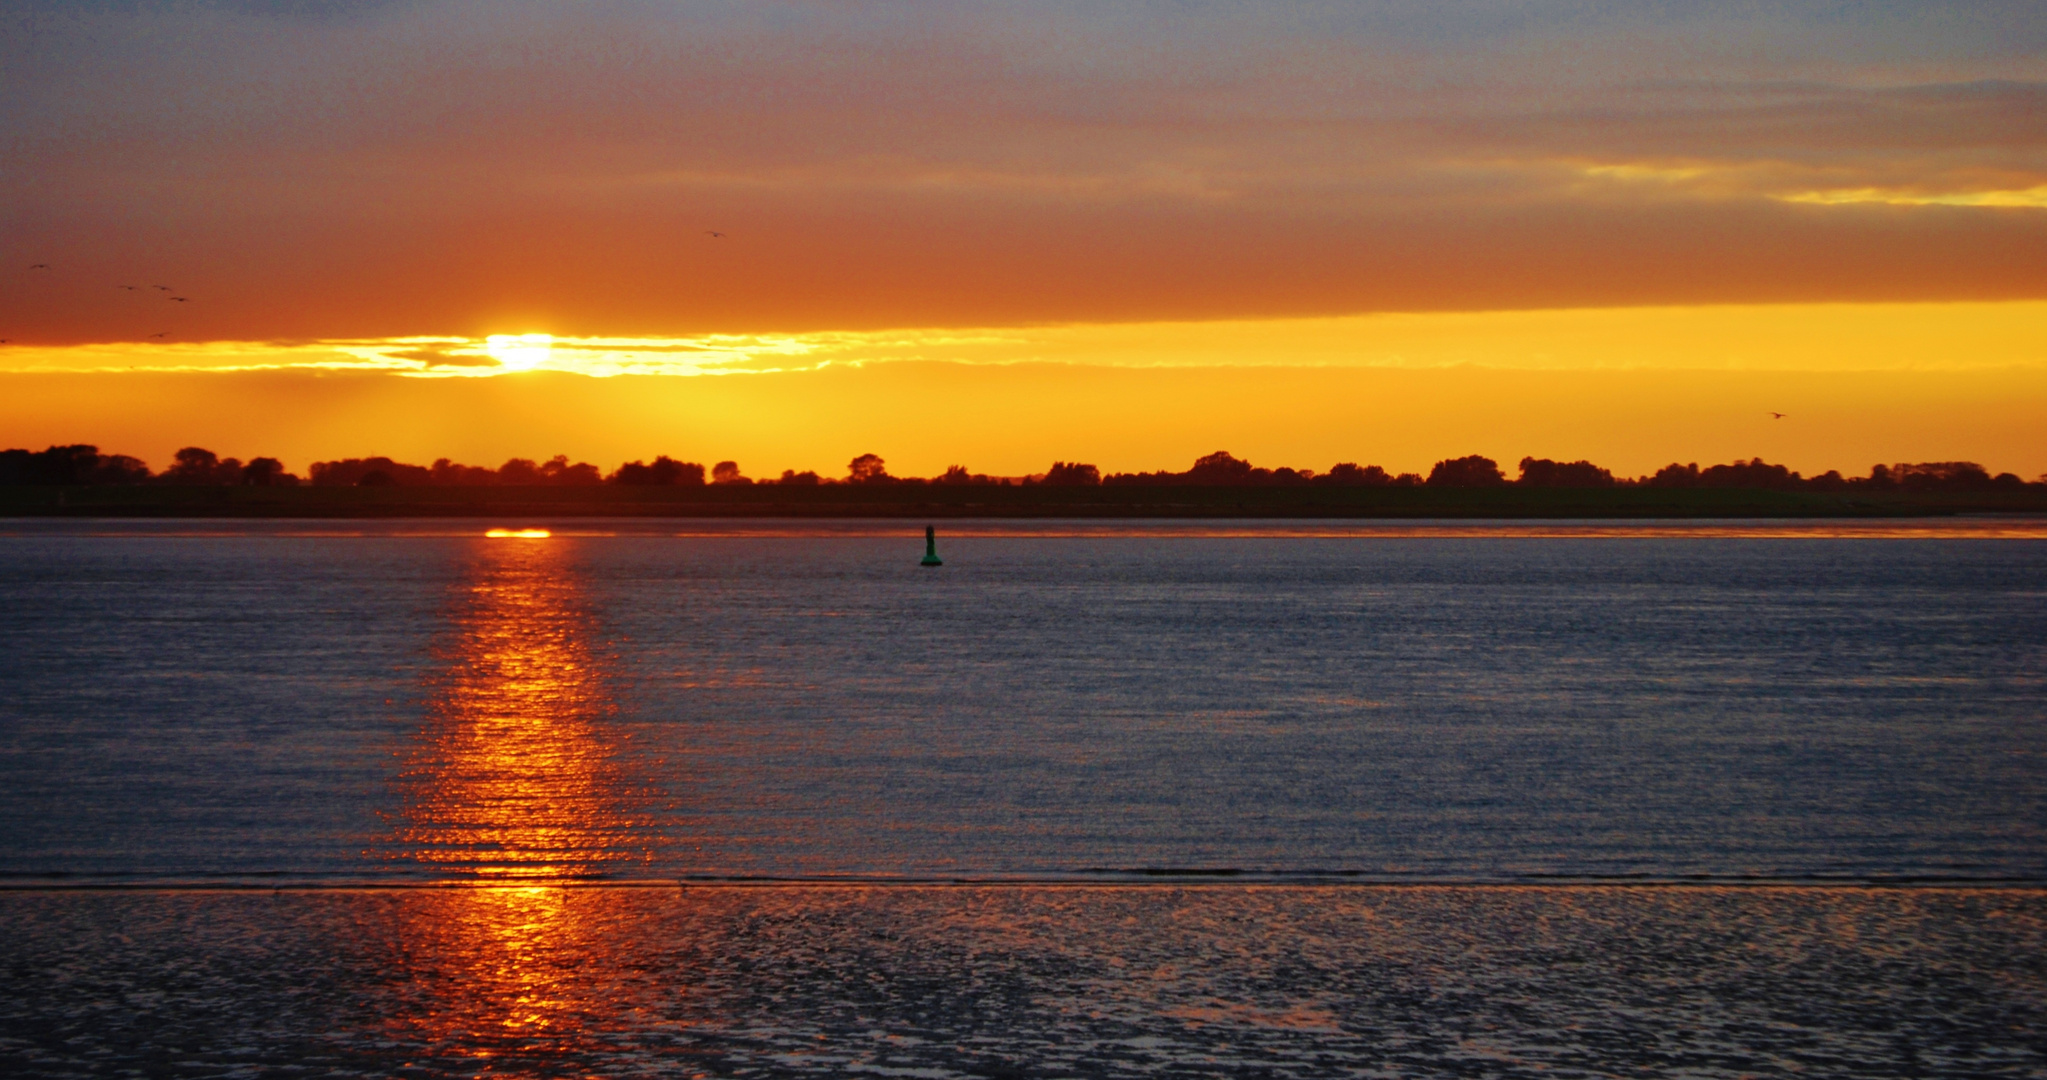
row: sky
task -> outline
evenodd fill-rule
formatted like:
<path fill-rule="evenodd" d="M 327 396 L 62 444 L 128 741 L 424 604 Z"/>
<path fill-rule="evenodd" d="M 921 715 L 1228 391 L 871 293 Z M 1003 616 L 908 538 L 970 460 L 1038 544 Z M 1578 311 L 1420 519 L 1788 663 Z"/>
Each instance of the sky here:
<path fill-rule="evenodd" d="M 2047 23 L 2033 3 L 1156 2 L 335 2 L 0 3 L 0 428 L 0 444 L 89 441 L 163 465 L 178 446 L 309 461 L 372 454 L 482 462 L 565 453 L 605 465 L 655 454 L 838 474 L 856 453 L 881 452 L 897 473 L 1040 471 L 1056 457 L 1120 469 L 1178 468 L 1216 448 L 1274 466 L 1360 461 L 1411 471 L 1455 455 L 1587 457 L 1625 473 L 1759 455 L 1811 472 L 1893 461 L 1970 459 L 2032 478 L 2047 466 Z"/>

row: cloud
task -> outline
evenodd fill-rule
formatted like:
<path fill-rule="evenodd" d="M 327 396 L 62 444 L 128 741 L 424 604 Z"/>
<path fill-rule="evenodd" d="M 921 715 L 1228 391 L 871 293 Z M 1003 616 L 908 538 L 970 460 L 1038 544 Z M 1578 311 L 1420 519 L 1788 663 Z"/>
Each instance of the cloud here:
<path fill-rule="evenodd" d="M 81 342 L 165 331 L 159 312 L 115 305 L 110 282 L 157 275 L 198 291 L 177 331 L 200 338 L 474 336 L 534 328 L 589 338 L 1547 306 L 1834 300 L 1982 299 L 2041 296 L 2047 225 L 2027 213 L 2047 181 L 2047 39 L 2030 4 L 1860 4 L 1344 3 L 620 3 L 442 2 L 387 4 L 12 4 L 0 52 L 1 236 L 66 273 L 43 283 L 0 281 L 0 320 L 25 339 Z"/>
<path fill-rule="evenodd" d="M 2047 370 L 2037 328 L 2047 322 L 2047 301 L 2001 303 L 1774 305 L 1364 315 L 1314 318 L 840 331 L 785 335 L 605 338 L 530 334 L 426 338 L 6 348 L 0 351 L 0 373 L 342 371 L 381 372 L 413 379 L 483 379 L 546 372 L 606 379 L 624 376 L 757 376 L 909 364 L 996 367 L 1041 364 L 1127 369 L 1278 368 L 1539 371 L 1656 370 L 1787 372 Z"/>
<path fill-rule="evenodd" d="M 1781 196 L 1785 201 L 1833 205 L 1868 203 L 1901 206 L 1960 206 L 2047 209 L 2047 184 L 2023 190 L 1938 191 L 1889 189 L 1870 187 L 1851 189 L 1832 189 Z"/>

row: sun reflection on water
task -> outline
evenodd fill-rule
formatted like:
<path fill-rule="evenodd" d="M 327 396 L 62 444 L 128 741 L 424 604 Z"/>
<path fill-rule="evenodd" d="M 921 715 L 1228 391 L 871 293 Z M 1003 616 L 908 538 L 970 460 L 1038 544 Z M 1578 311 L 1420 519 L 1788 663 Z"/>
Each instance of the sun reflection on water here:
<path fill-rule="evenodd" d="M 623 750 L 628 736 L 617 728 L 605 658 L 594 648 L 592 618 L 571 563 L 573 548 L 557 544 L 475 544 L 473 574 L 455 601 L 455 632 L 444 649 L 425 721 L 401 772 L 402 807 L 394 844 L 396 856 L 450 877 L 503 883 L 620 876 L 650 859 L 659 843 L 652 787 Z"/>
<path fill-rule="evenodd" d="M 386 1017 L 385 1034 L 397 1044 L 441 1048 L 493 1072 L 496 1058 L 574 1058 L 594 1051 L 593 1034 L 618 1007 L 616 991 L 591 983 L 613 943 L 600 911 L 581 903 L 569 880 L 629 877 L 662 847 L 654 786 L 634 762 L 609 687 L 611 676 L 574 563 L 574 543 L 507 544 L 478 539 L 471 543 L 472 573 L 453 598 L 452 632 L 442 647 L 427 714 L 400 773 L 401 807 L 390 845 L 391 858 L 423 867 L 435 880 L 464 884 L 440 902 L 409 906 L 396 929 L 419 997 L 412 1008 L 395 1010 Z"/>
<path fill-rule="evenodd" d="M 401 899 L 391 929 L 403 956 L 407 989 L 402 1006 L 388 1011 L 381 1026 L 383 1040 L 434 1056 L 475 1061 L 476 1075 L 497 1074 L 513 1061 L 584 1061 L 605 1050 L 607 1034 L 645 989 L 619 985 L 618 974 L 627 948 L 608 915 L 603 893 L 555 885 L 499 886 L 452 889 L 428 900 Z"/>

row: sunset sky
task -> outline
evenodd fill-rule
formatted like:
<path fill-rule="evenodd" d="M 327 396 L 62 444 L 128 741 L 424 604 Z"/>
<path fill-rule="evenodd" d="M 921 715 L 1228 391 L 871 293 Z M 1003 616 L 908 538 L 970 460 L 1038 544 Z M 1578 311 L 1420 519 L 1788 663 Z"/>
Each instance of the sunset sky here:
<path fill-rule="evenodd" d="M 1587 457 L 1625 473 L 1759 455 L 1809 472 L 1889 461 L 1971 459 L 2030 478 L 2047 471 L 2047 19 L 2034 2 L 1604 3 L 1555 0 L 1313 3 L 239 2 L 0 3 L 0 445 L 85 441 L 163 464 L 180 445 L 308 462 L 373 454 L 494 464 L 508 457 L 736 459 L 756 477 L 881 453 L 897 473 L 1040 471 L 1055 457 L 1120 469 L 1180 468 L 1207 450 L 1319 469 L 1343 459 L 1419 471 L 1446 455 Z"/>

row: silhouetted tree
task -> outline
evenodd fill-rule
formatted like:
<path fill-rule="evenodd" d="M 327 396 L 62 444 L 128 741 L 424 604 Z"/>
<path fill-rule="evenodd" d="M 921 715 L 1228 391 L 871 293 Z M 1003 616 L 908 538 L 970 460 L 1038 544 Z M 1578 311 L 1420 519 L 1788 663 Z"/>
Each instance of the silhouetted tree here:
<path fill-rule="evenodd" d="M 1156 472 L 1115 473 L 1104 476 L 1101 481 L 1104 486 L 1160 486 L 1183 483 L 1186 479 L 1184 474 L 1161 470 Z"/>
<path fill-rule="evenodd" d="M 0 486 L 24 486 L 40 482 L 36 477 L 38 461 L 36 455 L 24 449 L 12 448 L 0 451 Z"/>
<path fill-rule="evenodd" d="M 149 469 L 142 460 L 126 455 L 100 455 L 96 446 L 85 444 L 52 446 L 39 453 L 18 448 L 0 451 L 0 485 L 55 485 L 134 484 L 150 479 Z"/>
<path fill-rule="evenodd" d="M 143 483 L 151 479 L 151 473 L 146 464 L 138 458 L 122 454 L 100 455 L 91 472 L 89 482 L 95 484 L 122 485 Z"/>
<path fill-rule="evenodd" d="M 457 463 L 447 458 L 436 459 L 431 466 L 417 466 L 382 457 L 316 462 L 309 467 L 309 481 L 316 486 L 337 486 L 394 484 L 404 486 L 475 486 L 602 483 L 603 478 L 595 466 L 584 463 L 570 464 L 565 455 L 558 455 L 546 463 L 537 465 L 529 459 L 512 458 L 496 469 Z M 279 465 L 276 475 L 285 478 L 271 482 L 296 483 Z M 371 473 L 382 473 L 382 479 L 369 479 Z"/>
<path fill-rule="evenodd" d="M 1673 463 L 1660 469 L 1653 475 L 1643 482 L 1649 486 L 1664 487 L 1698 487 L 1699 468 L 1696 463 L 1682 465 Z"/>
<path fill-rule="evenodd" d="M 430 468 L 397 462 L 387 457 L 377 456 L 363 459 L 349 459 L 327 462 L 316 462 L 309 467 L 311 482 L 317 486 L 360 486 L 371 473 L 382 473 L 382 479 L 369 481 L 369 485 L 390 484 L 408 486 L 424 486 L 432 483 L 432 474 Z"/>
<path fill-rule="evenodd" d="M 495 483 L 507 485 L 535 485 L 543 482 L 543 478 L 537 463 L 529 459 L 513 458 L 503 463 L 495 472 Z"/>
<path fill-rule="evenodd" d="M 1758 457 L 1746 462 L 1736 462 L 1724 465 L 1717 465 L 1698 471 L 1697 486 L 1786 490 L 1802 487 L 1802 479 L 1798 473 L 1780 465 L 1768 464 Z"/>
<path fill-rule="evenodd" d="M 273 457 L 260 457 L 252 459 L 242 470 L 241 484 L 253 486 L 292 486 L 298 484 L 298 478 L 286 471 L 280 460 Z"/>
<path fill-rule="evenodd" d="M 701 464 L 677 461 L 663 455 L 649 465 L 638 461 L 622 464 L 609 479 L 613 483 L 628 485 L 659 486 L 703 486 L 705 482 L 705 470 Z"/>
<path fill-rule="evenodd" d="M 1534 487 L 1602 487 L 1613 486 L 1615 482 L 1611 472 L 1584 460 L 1562 463 L 1547 459 L 1524 457 L 1520 462 L 1519 484 Z"/>
<path fill-rule="evenodd" d="M 677 461 L 663 456 L 657 458 L 651 468 L 658 477 L 673 477 L 662 482 L 673 484 L 677 486 L 704 486 L 706 482 L 705 467 L 697 463 Z"/>
<path fill-rule="evenodd" d="M 80 444 L 65 446 L 52 446 L 39 455 L 44 472 L 48 479 L 42 482 L 67 485 L 90 483 L 96 471 L 100 457 L 96 446 Z"/>
<path fill-rule="evenodd" d="M 1892 466 L 1891 473 L 1899 486 L 1907 490 L 1980 490 L 1992 486 L 1992 477 L 1982 466 L 1973 462 L 1957 461 L 1953 462 L 1925 462 L 1913 464 L 1899 464 Z"/>
<path fill-rule="evenodd" d="M 232 485 L 240 483 L 242 478 L 241 462 L 233 458 L 222 460 L 210 451 L 199 447 L 186 447 L 175 452 L 173 465 L 157 478 L 162 482 L 181 485 Z"/>
<path fill-rule="evenodd" d="M 849 471 L 848 480 L 854 483 L 866 483 L 887 482 L 895 478 L 888 476 L 884 459 L 877 454 L 865 453 L 851 460 L 848 467 Z"/>
<path fill-rule="evenodd" d="M 211 451 L 196 447 L 184 447 L 175 452 L 172 466 L 163 473 L 161 479 L 167 482 L 182 484 L 210 484 L 214 482 L 214 472 L 218 464 L 218 458 Z"/>
<path fill-rule="evenodd" d="M 1248 462 L 1236 458 L 1228 452 L 1220 450 L 1198 458 L 1184 476 L 1188 483 L 1208 485 L 1232 485 L 1243 484 L 1252 479 L 1253 466 Z"/>
<path fill-rule="evenodd" d="M 501 482 L 497 471 L 482 467 L 462 465 L 447 458 L 439 458 L 428 469 L 428 483 L 437 486 L 491 486 Z"/>
<path fill-rule="evenodd" d="M 1755 458 L 1701 469 L 1697 464 L 1671 464 L 1638 481 L 1619 479 L 1588 461 L 1562 462 L 1525 456 L 1518 484 L 1542 487 L 1582 487 L 1640 483 L 1668 487 L 1721 487 L 1828 491 L 1901 489 L 1931 491 L 2019 490 L 2030 485 L 2012 472 L 1992 474 L 1978 463 L 1963 461 L 1879 464 L 1865 477 L 1845 478 L 1834 469 L 1805 480 L 1798 472 Z M 1392 476 L 1380 467 L 1341 461 L 1324 474 L 1288 467 L 1258 468 L 1222 450 L 1198 458 L 1187 471 L 1103 475 L 1094 464 L 1056 461 L 1037 483 L 1055 486 L 1118 485 L 1214 485 L 1491 486 L 1507 482 L 1495 462 L 1478 454 L 1437 462 L 1427 480 L 1411 472 Z M 607 478 L 594 466 L 557 455 L 544 464 L 514 457 L 495 470 L 437 459 L 430 468 L 401 463 L 383 456 L 312 463 L 308 472 L 314 485 L 385 485 L 593 484 L 704 485 L 705 467 L 660 456 L 653 463 L 627 462 Z M 127 455 L 101 455 L 95 446 L 75 443 L 35 452 L 17 448 L 0 451 L 0 485 L 133 484 L 152 479 L 146 463 Z M 245 465 L 196 446 L 179 449 L 172 466 L 155 479 L 172 484 L 286 485 L 299 483 L 276 458 L 257 458 Z M 1010 484 L 955 464 L 933 481 L 889 476 L 883 458 L 870 452 L 849 462 L 849 483 Z M 722 461 L 711 469 L 712 480 L 721 484 L 750 484 L 733 461 Z M 813 471 L 784 470 L 778 483 L 801 485 L 831 484 Z"/>
<path fill-rule="evenodd" d="M 566 486 L 596 485 L 602 483 L 601 473 L 595 465 L 588 463 L 571 463 L 566 455 L 558 454 L 539 467 L 540 476 L 545 483 Z"/>
<path fill-rule="evenodd" d="M 1314 478 L 1315 483 L 1339 486 L 1384 486 L 1393 483 L 1393 478 L 1379 465 L 1362 466 L 1349 462 L 1342 462 L 1332 466 L 1328 472 Z"/>
<path fill-rule="evenodd" d="M 1053 486 L 1095 486 L 1101 484 L 1101 475 L 1097 466 L 1090 464 L 1055 461 L 1043 478 L 1042 483 Z"/>
<path fill-rule="evenodd" d="M 933 479 L 932 483 L 946 485 L 995 485 L 1006 484 L 1008 481 L 982 474 L 970 472 L 965 466 L 952 465 L 940 476 Z"/>
<path fill-rule="evenodd" d="M 1480 455 L 1470 455 L 1463 457 L 1436 462 L 1425 483 L 1431 486 L 1466 487 L 1502 486 L 1507 481 L 1495 461 Z"/>

